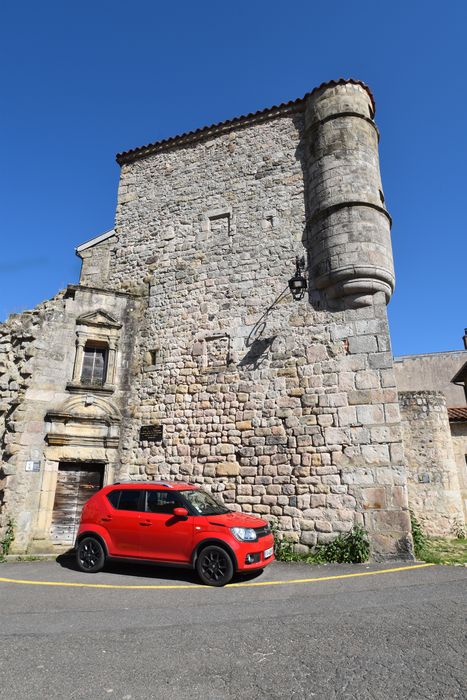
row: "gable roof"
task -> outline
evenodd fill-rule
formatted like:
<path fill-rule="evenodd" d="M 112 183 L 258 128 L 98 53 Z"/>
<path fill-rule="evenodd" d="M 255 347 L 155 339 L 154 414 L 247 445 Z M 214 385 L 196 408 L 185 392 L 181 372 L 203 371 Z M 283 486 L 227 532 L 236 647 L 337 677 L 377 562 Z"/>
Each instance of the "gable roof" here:
<path fill-rule="evenodd" d="M 341 79 L 324 82 L 302 97 L 297 99 L 217 123 L 161 140 L 139 147 L 122 152 L 117 154 L 116 159 L 120 165 L 175 147 L 179 147 L 215 135 L 230 131 L 236 128 L 264 121 L 295 112 L 303 111 L 306 98 L 315 93 L 325 88 L 347 84 L 360 85 L 368 94 L 372 103 L 373 113 L 375 109 L 374 98 L 368 86 L 360 80 L 340 78 Z"/>
<path fill-rule="evenodd" d="M 75 248 L 75 252 L 78 256 L 80 252 L 81 252 L 102 242 L 116 234 L 115 233 L 115 229 L 111 229 L 104 233 L 92 238 L 85 242 L 79 245 Z"/>

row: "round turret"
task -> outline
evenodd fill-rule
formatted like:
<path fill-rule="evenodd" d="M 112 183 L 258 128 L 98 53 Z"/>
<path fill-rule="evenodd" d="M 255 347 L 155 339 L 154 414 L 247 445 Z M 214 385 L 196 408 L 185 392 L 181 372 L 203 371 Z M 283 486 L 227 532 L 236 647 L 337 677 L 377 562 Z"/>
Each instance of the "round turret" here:
<path fill-rule="evenodd" d="M 383 291 L 388 302 L 394 288 L 394 276 L 390 232 L 390 217 L 385 207 L 380 175 L 378 152 L 378 132 L 374 120 L 374 105 L 371 94 L 364 85 L 353 81 L 340 81 L 322 86 L 307 97 L 305 122 L 306 128 L 307 187 L 306 193 L 308 244 L 310 258 L 311 278 L 315 286 L 326 291 L 328 298 L 351 297 L 347 300 L 356 305 L 371 303 L 371 295 Z"/>

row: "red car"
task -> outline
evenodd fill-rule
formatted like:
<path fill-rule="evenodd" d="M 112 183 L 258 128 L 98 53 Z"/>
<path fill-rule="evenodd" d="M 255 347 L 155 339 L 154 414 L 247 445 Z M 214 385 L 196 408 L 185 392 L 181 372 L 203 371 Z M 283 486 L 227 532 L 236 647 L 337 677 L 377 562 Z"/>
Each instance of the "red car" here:
<path fill-rule="evenodd" d="M 76 544 L 76 557 L 78 566 L 82 571 L 92 573 L 102 570 L 107 558 L 114 558 L 156 562 L 160 564 L 194 568 L 203 582 L 208 585 L 222 586 L 228 583 L 236 572 L 260 571 L 274 560 L 274 541 L 268 523 L 256 516 L 230 511 L 206 492 L 191 484 L 178 482 L 159 481 L 120 483 L 105 487 L 90 498 L 83 508 Z"/>

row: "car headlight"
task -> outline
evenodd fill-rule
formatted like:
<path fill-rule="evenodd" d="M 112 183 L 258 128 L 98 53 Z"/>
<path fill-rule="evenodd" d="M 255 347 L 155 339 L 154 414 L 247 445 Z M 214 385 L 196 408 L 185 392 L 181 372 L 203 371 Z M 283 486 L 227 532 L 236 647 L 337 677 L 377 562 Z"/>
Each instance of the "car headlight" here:
<path fill-rule="evenodd" d="M 255 530 L 252 528 L 235 527 L 230 529 L 235 538 L 240 541 L 257 541 L 257 536 Z"/>

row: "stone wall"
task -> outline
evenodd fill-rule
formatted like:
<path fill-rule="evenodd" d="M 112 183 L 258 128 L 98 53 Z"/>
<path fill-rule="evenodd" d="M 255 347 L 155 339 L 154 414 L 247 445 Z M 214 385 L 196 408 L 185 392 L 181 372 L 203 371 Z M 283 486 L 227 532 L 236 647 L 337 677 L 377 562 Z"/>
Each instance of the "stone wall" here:
<path fill-rule="evenodd" d="M 445 397 L 441 392 L 419 391 L 417 392 L 399 392 L 399 397 L 402 419 L 402 431 L 405 451 L 410 505 L 428 535 L 452 536 L 454 520 L 464 522 L 464 518 L 457 467 L 453 450 Z"/>
<path fill-rule="evenodd" d="M 41 334 L 44 324 L 51 318 L 56 308 L 63 307 L 63 291 L 55 297 L 37 306 L 34 310 L 10 316 L 5 323 L 0 324 L 0 534 L 5 526 L 7 517 L 19 516 L 19 505 L 27 490 L 27 485 L 23 485 L 17 478 L 15 465 L 18 459 L 18 454 L 24 449 L 25 413 L 24 401 L 27 390 L 33 383 L 33 359 L 37 352 L 36 344 Z"/>
<path fill-rule="evenodd" d="M 85 249 L 81 282 L 54 303 L 35 337 L 31 381 L 21 396 L 22 425 L 18 452 L 6 461 L 13 514 L 22 513 L 17 546 L 27 548 L 31 538 L 47 547 L 47 528 L 59 460 L 98 459 L 106 463 L 106 479 L 173 477 L 203 484 L 233 508 L 277 519 L 280 528 L 301 552 L 360 524 L 369 529 L 373 558 L 411 557 L 412 549 L 399 409 L 385 308 L 394 284 L 388 215 L 380 182 L 373 100 L 366 88 L 353 81 L 326 84 L 296 102 L 120 156 L 121 169 L 115 235 Z M 79 323 L 105 324 L 108 313 L 111 333 L 119 334 L 115 386 L 102 388 L 103 394 L 78 384 Z M 294 301 L 287 286 L 298 256 L 304 256 L 308 289 L 302 299 Z M 39 474 L 24 474 L 24 464 L 33 451 L 42 450 L 45 470 Z M 162 425 L 161 442 L 140 440 L 141 425 Z M 106 289 L 93 289 L 97 276 Z"/>
<path fill-rule="evenodd" d="M 99 460 L 107 465 L 108 478 L 113 481 L 114 476 L 113 465 L 117 462 L 116 451 L 100 447 L 94 423 L 109 425 L 101 442 L 104 446 L 112 436 L 109 432 L 117 429 L 108 421 L 116 414 L 127 411 L 125 400 L 131 357 L 133 331 L 126 332 L 137 317 L 136 302 L 124 294 L 117 294 L 91 288 L 71 286 L 56 297 L 33 310 L 9 318 L 0 328 L 0 349 L 3 348 L 1 422 L 3 434 L 1 440 L 2 454 L 1 471 L 3 498 L 0 524 L 4 528 L 7 518 L 12 517 L 16 524 L 15 552 L 50 550 L 47 534 L 53 503 L 57 469 L 61 461 Z M 115 386 L 103 389 L 102 399 L 98 390 L 73 385 L 79 326 L 77 322 L 84 315 L 103 310 L 116 317 L 122 327 L 117 345 Z M 40 471 L 26 471 L 27 461 L 40 461 Z M 44 540 L 44 546 L 33 547 L 33 540 Z"/>
<path fill-rule="evenodd" d="M 452 444 L 457 467 L 458 475 L 461 499 L 463 504 L 465 522 L 467 522 L 467 422 L 450 422 Z"/>
<path fill-rule="evenodd" d="M 453 384 L 451 380 L 456 375 L 467 360 L 467 350 L 462 350 L 455 351 L 394 357 L 394 367 L 397 385 L 400 391 L 439 391 L 445 395 L 448 407 L 463 406 L 467 403 L 463 386 Z"/>
<path fill-rule="evenodd" d="M 390 295 L 392 280 L 388 219 L 382 205 L 375 136 L 367 92 L 358 86 L 341 86 L 321 95 L 335 98 L 338 115 L 331 115 L 328 100 L 323 122 L 336 139 L 322 139 L 313 102 L 307 126 L 301 111 L 211 136 L 192 145 L 169 146 L 156 154 L 122 163 L 116 223 L 118 238 L 110 270 L 109 285 L 116 289 L 145 290 L 149 300 L 135 348 L 136 365 L 131 388 L 132 418 L 125 424 L 121 455 L 124 478 L 176 477 L 206 484 L 234 508 L 278 518 L 280 528 L 302 548 L 328 540 L 361 522 L 371 531 L 374 556 L 407 556 L 411 548 L 400 422 L 386 313 L 386 298 Z M 308 256 L 309 293 L 301 302 L 293 302 L 287 287 L 296 254 Z M 139 443 L 140 425 L 160 423 L 165 433 L 161 444 Z M 316 270 L 311 264 L 324 241 L 327 247 Z"/>
<path fill-rule="evenodd" d="M 76 250 L 77 255 L 82 259 L 82 265 L 80 275 L 80 284 L 97 288 L 105 288 L 107 285 L 107 279 L 109 274 L 111 255 L 115 245 L 115 234 L 111 231 L 104 234 L 105 238 L 95 244 L 79 246 Z"/>

